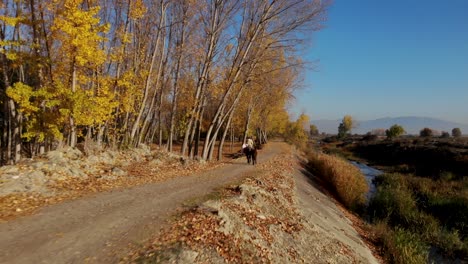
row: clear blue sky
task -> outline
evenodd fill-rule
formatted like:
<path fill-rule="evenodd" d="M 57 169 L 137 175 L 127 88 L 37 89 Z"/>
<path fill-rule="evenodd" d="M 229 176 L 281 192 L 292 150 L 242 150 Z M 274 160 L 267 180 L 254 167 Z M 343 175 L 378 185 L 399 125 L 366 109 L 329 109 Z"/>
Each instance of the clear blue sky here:
<path fill-rule="evenodd" d="M 312 120 L 323 119 L 340 119 L 347 113 L 359 120 L 366 120 L 384 117 L 413 116 L 435 117 L 468 124 L 468 0 L 380 0 L 335 0 L 328 13 L 328 20 L 324 29 L 313 34 L 310 46 L 305 53 L 306 60 L 311 61 L 317 60 L 315 70 L 306 70 L 304 78 L 304 87 L 295 93 L 297 98 L 292 107 L 293 112 L 306 112 Z"/>

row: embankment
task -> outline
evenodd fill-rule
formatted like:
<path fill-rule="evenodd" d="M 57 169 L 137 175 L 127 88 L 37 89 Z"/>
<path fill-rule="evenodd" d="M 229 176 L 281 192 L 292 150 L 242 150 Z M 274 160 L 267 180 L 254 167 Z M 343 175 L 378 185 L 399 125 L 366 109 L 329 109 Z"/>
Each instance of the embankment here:
<path fill-rule="evenodd" d="M 218 199 L 207 201 L 201 205 L 185 212 L 171 227 L 156 238 L 143 250 L 136 252 L 127 258 L 124 262 L 134 262 L 151 263 L 160 261 L 174 263 L 224 263 L 225 261 L 239 263 L 378 263 L 352 226 L 350 221 L 344 216 L 331 199 L 317 188 L 311 179 L 306 176 L 294 154 L 290 153 L 258 165 L 256 170 L 250 174 L 242 184 L 226 188 Z"/>

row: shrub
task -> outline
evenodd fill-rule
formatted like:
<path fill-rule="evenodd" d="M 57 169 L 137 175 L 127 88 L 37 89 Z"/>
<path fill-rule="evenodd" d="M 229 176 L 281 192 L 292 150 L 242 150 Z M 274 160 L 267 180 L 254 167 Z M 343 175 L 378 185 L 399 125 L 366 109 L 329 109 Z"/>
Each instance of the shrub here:
<path fill-rule="evenodd" d="M 351 209 L 356 210 L 363 207 L 365 203 L 365 196 L 368 191 L 368 186 L 364 176 L 359 169 L 347 161 L 335 156 L 328 155 L 320 153 L 314 153 L 309 156 L 309 164 L 312 168 L 313 172 L 315 173 L 332 187 L 336 193 L 340 201 L 347 207 Z"/>
<path fill-rule="evenodd" d="M 374 197 L 371 200 L 369 204 L 369 212 L 372 220 L 380 220 L 387 219 L 391 225 L 402 225 L 408 228 L 414 222 L 415 216 L 414 214 L 417 212 L 417 205 L 415 200 L 411 193 L 407 188 L 394 186 L 396 187 L 379 187 L 378 191 Z"/>
<path fill-rule="evenodd" d="M 448 132 L 444 131 L 442 131 L 441 134 L 441 138 L 450 138 L 450 134 Z"/>
<path fill-rule="evenodd" d="M 384 222 L 379 222 L 374 227 L 374 231 L 379 238 L 385 253 L 385 257 L 392 263 L 402 264 L 411 263 L 419 264 L 420 263 L 427 263 L 429 253 L 428 246 L 410 231 L 398 227 L 393 229 Z"/>
<path fill-rule="evenodd" d="M 355 120 L 349 115 L 345 115 L 343 118 L 342 122 L 339 124 L 338 131 L 338 138 L 343 138 L 347 136 L 351 130 L 355 125 Z"/>
<path fill-rule="evenodd" d="M 396 228 L 394 235 L 394 240 L 395 246 L 397 253 L 393 256 L 396 263 L 427 263 L 429 252 L 429 248 L 424 242 L 419 239 L 417 235 L 410 231 L 400 228 Z"/>
<path fill-rule="evenodd" d="M 446 255 L 450 257 L 455 257 L 458 255 L 466 255 L 467 249 L 466 244 L 465 246 L 462 240 L 461 240 L 457 230 L 453 230 L 451 231 L 444 229 L 442 229 L 439 233 L 439 234 L 436 240 L 436 243 L 439 249 L 440 250 Z"/>
<path fill-rule="evenodd" d="M 452 131 L 452 136 L 455 137 L 461 137 L 462 133 L 460 128 L 453 128 Z"/>
<path fill-rule="evenodd" d="M 376 177 L 374 181 L 377 186 L 377 194 L 370 200 L 368 212 L 371 219 L 374 223 L 384 222 L 388 225 L 388 229 L 393 229 L 392 237 L 396 238 L 398 234 L 395 230 L 400 229 L 402 241 L 406 241 L 405 233 L 410 232 L 416 239 L 422 241 L 435 247 L 446 257 L 452 257 L 464 259 L 468 256 L 468 238 L 467 234 L 468 220 L 468 198 L 464 195 L 465 186 L 463 182 L 453 180 L 451 173 L 443 172 L 439 180 L 398 174 L 384 174 Z M 395 262 L 412 262 L 411 259 L 404 259 L 403 257 L 414 258 L 413 253 L 407 255 L 398 248 L 396 240 L 390 240 L 394 244 L 386 245 L 392 251 L 402 255 L 402 259 L 396 260 L 399 256 L 392 253 L 390 259 Z M 381 238 L 384 240 L 389 238 Z"/>
<path fill-rule="evenodd" d="M 364 141 L 374 141 L 378 139 L 378 136 L 374 134 L 373 134 L 370 132 L 369 132 L 361 139 Z"/>
<path fill-rule="evenodd" d="M 399 125 L 395 124 L 385 131 L 387 138 L 394 138 L 399 136 L 405 133 L 405 131 L 403 127 Z"/>
<path fill-rule="evenodd" d="M 431 137 L 433 135 L 433 131 L 429 128 L 425 128 L 420 131 L 420 136 L 423 137 Z"/>

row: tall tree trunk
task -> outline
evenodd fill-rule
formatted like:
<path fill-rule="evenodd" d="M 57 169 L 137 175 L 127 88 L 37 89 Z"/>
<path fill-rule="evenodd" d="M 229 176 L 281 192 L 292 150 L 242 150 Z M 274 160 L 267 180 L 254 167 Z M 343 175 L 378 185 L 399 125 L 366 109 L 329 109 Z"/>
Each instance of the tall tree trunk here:
<path fill-rule="evenodd" d="M 167 39 L 166 36 L 165 29 L 163 29 L 161 35 L 162 33 L 163 40 L 162 44 L 161 53 L 155 85 L 154 84 L 155 90 L 154 95 L 146 113 L 146 117 L 143 122 L 142 131 L 146 130 L 146 128 L 150 122 L 151 116 L 155 116 L 153 114 L 157 99 L 160 98 L 159 102 L 163 101 L 162 100 L 163 92 L 163 88 L 162 81 L 164 78 L 165 72 L 165 68 L 167 64 L 167 60 L 169 51 L 166 44 Z M 164 21 L 162 27 L 165 28 L 166 24 L 166 7 L 164 6 L 161 10 L 161 15 Z M 142 140 L 145 134 L 143 133 L 141 134 L 139 142 Z M 161 105 L 159 104 L 159 110 Z M 158 113 L 158 118 L 160 118 L 159 115 Z"/>
<path fill-rule="evenodd" d="M 244 128 L 243 137 L 243 144 L 245 144 L 248 136 L 248 131 L 250 123 L 252 113 L 253 109 L 252 104 L 252 99 L 251 99 L 248 107 L 246 115 L 246 119 Z"/>
<path fill-rule="evenodd" d="M 164 20 L 164 15 L 165 11 L 161 15 L 159 23 L 158 32 L 156 37 L 156 41 L 152 55 L 151 60 L 150 66 L 148 71 L 148 75 L 145 81 L 145 87 L 142 100 L 141 105 L 131 130 L 130 138 L 130 142 L 135 146 L 138 142 L 137 135 L 137 131 L 140 126 L 140 121 L 143 115 L 146 105 L 147 100 L 149 95 L 149 91 L 151 83 L 151 77 L 153 70 L 155 60 L 159 51 L 161 35 L 161 26 Z M 161 8 L 164 10 L 166 9 L 162 7 L 162 0 L 161 3 Z"/>
<path fill-rule="evenodd" d="M 6 126 L 7 131 L 6 135 L 6 155 L 7 163 L 14 163 L 18 161 L 21 157 L 21 153 L 20 122 L 21 115 L 17 112 L 15 102 L 4 94 L 4 97 L 6 101 L 5 108 L 7 116 L 3 118 L 7 119 Z M 3 80 L 6 89 L 11 86 L 8 74 L 7 58 L 4 54 L 0 54 L 0 62 Z M 15 155 L 13 159 L 13 147 L 14 145 L 14 153 Z M 3 37 L 3 31 L 2 34 Z"/>
<path fill-rule="evenodd" d="M 207 84 L 208 76 L 212 65 L 216 47 L 217 47 L 221 29 L 223 25 L 222 24 L 220 16 L 220 12 L 224 6 L 225 2 L 223 1 L 212 1 L 210 27 L 208 34 L 209 36 L 208 46 L 207 50 L 205 54 L 204 61 L 202 65 L 202 70 L 197 83 L 195 95 L 195 101 L 193 107 L 191 108 L 189 121 L 185 132 L 184 141 L 182 147 L 182 156 L 186 153 L 189 141 L 189 137 L 192 131 L 192 127 L 199 109 L 199 105 L 201 102 L 200 98 L 203 93 Z"/>
<path fill-rule="evenodd" d="M 223 154 L 223 147 L 227 133 L 231 125 L 232 119 L 234 115 L 234 111 L 232 111 L 230 115 L 225 128 L 222 135 L 218 148 L 218 160 L 222 160 Z M 231 152 L 232 150 L 232 144 L 231 146 Z"/>
<path fill-rule="evenodd" d="M 184 47 L 184 40 L 185 42 L 184 33 L 184 26 L 182 26 L 182 34 L 179 46 L 177 48 L 176 46 L 177 52 L 177 59 L 173 84 L 173 88 L 172 107 L 170 115 L 170 125 L 168 143 L 167 149 L 171 152 L 172 152 L 173 146 L 173 142 L 175 123 L 175 117 L 177 113 L 177 104 L 179 91 L 180 65 L 181 67 L 182 54 Z M 183 22 L 185 26 L 185 18 Z"/>
<path fill-rule="evenodd" d="M 73 111 L 72 111 L 69 118 L 70 132 L 70 136 L 69 134 L 70 139 L 69 143 L 70 147 L 75 147 L 75 146 L 77 142 L 77 134 L 75 122 L 73 115 Z M 72 78 L 72 93 L 76 93 L 76 70 L 75 63 L 73 63 L 72 69 L 73 67 Z"/>

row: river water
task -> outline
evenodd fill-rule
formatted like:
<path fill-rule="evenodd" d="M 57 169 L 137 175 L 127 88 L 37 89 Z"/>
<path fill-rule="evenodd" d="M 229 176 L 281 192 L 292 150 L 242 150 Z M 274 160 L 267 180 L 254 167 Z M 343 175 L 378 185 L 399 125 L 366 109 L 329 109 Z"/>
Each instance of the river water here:
<path fill-rule="evenodd" d="M 376 190 L 376 186 L 374 185 L 373 180 L 376 176 L 383 174 L 383 172 L 379 170 L 366 165 L 366 164 L 361 163 L 353 161 L 351 161 L 352 164 L 359 168 L 362 173 L 364 174 L 369 187 L 369 191 L 366 196 L 366 200 L 369 201 L 371 197 L 375 194 Z"/>

